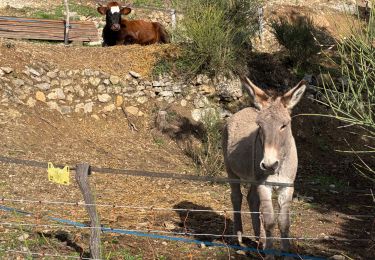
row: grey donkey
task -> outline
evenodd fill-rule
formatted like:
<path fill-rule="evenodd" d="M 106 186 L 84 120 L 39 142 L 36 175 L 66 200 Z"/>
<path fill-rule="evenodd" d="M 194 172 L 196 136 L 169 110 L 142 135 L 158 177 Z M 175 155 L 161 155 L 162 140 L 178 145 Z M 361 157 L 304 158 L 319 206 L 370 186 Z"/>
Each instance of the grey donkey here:
<path fill-rule="evenodd" d="M 240 179 L 257 182 L 259 184 L 252 184 L 247 195 L 247 199 L 251 213 L 253 227 L 255 235 L 258 239 L 265 238 L 264 249 L 271 249 L 273 241 L 273 232 L 276 222 L 272 201 L 272 193 L 275 189 L 278 194 L 278 203 L 279 207 L 278 222 L 281 238 L 288 238 L 290 223 L 289 212 L 294 190 L 294 186 L 271 186 L 266 182 L 287 183 L 293 184 L 296 177 L 298 162 L 296 146 L 291 127 L 291 110 L 300 100 L 306 88 L 305 82 L 301 81 L 297 85 L 282 96 L 274 97 L 270 96 L 254 84 L 247 78 L 241 77 L 242 85 L 251 97 L 254 108 L 248 107 L 236 113 L 229 118 L 223 133 L 223 146 L 225 165 L 229 179 Z M 239 183 L 231 183 L 231 199 L 234 211 L 241 211 L 242 195 Z M 238 236 L 239 242 L 242 242 L 242 222 L 240 213 L 234 212 L 234 231 Z M 290 239 L 281 239 L 282 250 L 290 251 Z M 268 255 L 265 259 L 274 259 L 273 255 Z M 263 229 L 260 228 L 263 221 Z"/>

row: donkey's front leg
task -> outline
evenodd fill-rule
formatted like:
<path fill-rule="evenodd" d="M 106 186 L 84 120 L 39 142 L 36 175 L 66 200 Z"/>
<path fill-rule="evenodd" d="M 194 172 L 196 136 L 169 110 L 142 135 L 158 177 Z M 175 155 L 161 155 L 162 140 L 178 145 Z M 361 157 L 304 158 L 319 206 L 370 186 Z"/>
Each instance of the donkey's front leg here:
<path fill-rule="evenodd" d="M 282 240 L 281 241 L 281 246 L 283 251 L 290 251 L 290 239 L 285 239 L 289 237 L 290 219 L 289 215 L 289 211 L 292 201 L 294 189 L 293 187 L 284 187 L 279 193 L 278 198 L 278 202 L 280 210 L 280 214 L 278 220 L 279 227 L 281 235 Z"/>
<path fill-rule="evenodd" d="M 264 223 L 264 227 L 266 235 L 266 239 L 264 247 L 264 249 L 271 249 L 273 246 L 273 232 L 275 225 L 275 220 L 272 202 L 272 187 L 267 186 L 263 185 L 259 185 L 257 191 L 258 189 L 258 193 L 260 201 L 260 212 L 261 212 Z M 274 259 L 274 255 L 267 255 L 265 259 Z"/>
<path fill-rule="evenodd" d="M 242 220 L 240 210 L 241 212 L 242 198 L 241 187 L 239 183 L 232 183 L 230 184 L 231 190 L 231 200 L 234 212 L 234 232 L 238 237 L 238 242 L 242 244 L 242 234 L 243 230 L 242 225 Z"/>

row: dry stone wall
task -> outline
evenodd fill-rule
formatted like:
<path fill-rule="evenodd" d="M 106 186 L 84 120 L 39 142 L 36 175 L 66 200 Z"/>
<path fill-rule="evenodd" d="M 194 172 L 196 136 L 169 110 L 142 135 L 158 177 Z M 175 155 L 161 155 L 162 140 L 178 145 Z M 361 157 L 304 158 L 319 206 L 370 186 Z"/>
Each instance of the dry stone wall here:
<path fill-rule="evenodd" d="M 119 109 L 125 104 L 133 105 L 125 108 L 131 112 L 141 117 L 142 113 L 138 107 L 149 102 L 159 101 L 168 104 L 174 103 L 191 109 L 193 119 L 199 121 L 203 115 L 212 112 L 213 108 L 220 112 L 222 116 L 229 115 L 227 111 L 218 108 L 216 101 L 221 100 L 225 101 L 236 100 L 243 96 L 239 79 L 229 79 L 225 77 L 219 77 L 211 79 L 205 75 L 199 75 L 190 82 L 174 79 L 168 75 L 161 75 L 153 79 L 146 78 L 134 71 L 130 71 L 124 78 L 89 69 L 79 70 L 68 70 L 55 68 L 38 62 L 25 67 L 22 72 L 9 67 L 0 67 L 0 105 L 8 106 L 19 105 L 34 108 L 39 104 L 43 105 L 64 115 L 72 115 L 91 116 L 98 118 Z"/>

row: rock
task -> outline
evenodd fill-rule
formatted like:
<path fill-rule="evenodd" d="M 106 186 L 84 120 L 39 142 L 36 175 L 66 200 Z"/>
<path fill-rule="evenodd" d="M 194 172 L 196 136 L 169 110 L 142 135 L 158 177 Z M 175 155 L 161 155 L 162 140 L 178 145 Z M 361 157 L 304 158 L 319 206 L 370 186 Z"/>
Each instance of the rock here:
<path fill-rule="evenodd" d="M 30 74 L 35 76 L 40 77 L 41 76 L 40 72 L 39 72 L 36 70 L 32 68 L 29 68 L 28 71 Z"/>
<path fill-rule="evenodd" d="M 75 92 L 81 97 L 84 97 L 85 96 L 85 92 L 84 91 L 80 85 L 76 85 L 74 88 Z"/>
<path fill-rule="evenodd" d="M 88 46 L 101 46 L 102 45 L 102 41 L 92 41 L 88 43 Z"/>
<path fill-rule="evenodd" d="M 111 112 L 115 110 L 116 108 L 115 104 L 112 104 L 105 106 L 103 110 L 103 112 Z"/>
<path fill-rule="evenodd" d="M 26 241 L 29 237 L 29 235 L 25 233 L 20 236 L 18 238 L 19 241 Z"/>
<path fill-rule="evenodd" d="M 182 107 L 186 107 L 187 105 L 187 101 L 184 99 L 182 99 L 180 103 Z"/>
<path fill-rule="evenodd" d="M 5 74 L 0 68 L 0 77 L 4 76 Z"/>
<path fill-rule="evenodd" d="M 123 97 L 119 95 L 115 97 L 117 98 L 116 99 L 115 103 L 116 107 L 121 107 L 124 101 Z"/>
<path fill-rule="evenodd" d="M 66 98 L 66 101 L 71 102 L 69 103 L 73 102 L 74 96 L 73 94 L 68 94 Z"/>
<path fill-rule="evenodd" d="M 60 112 L 63 114 L 69 114 L 73 111 L 72 110 L 70 106 L 61 106 L 60 108 Z"/>
<path fill-rule="evenodd" d="M 142 97 L 138 97 L 137 100 L 138 103 L 143 104 L 147 102 L 148 100 L 149 99 L 145 96 L 140 96 Z"/>
<path fill-rule="evenodd" d="M 37 84 L 34 86 L 41 90 L 49 90 L 51 87 L 52 86 L 48 83 L 39 83 L 41 84 Z"/>
<path fill-rule="evenodd" d="M 34 108 L 36 104 L 36 100 L 34 98 L 30 97 L 29 97 L 26 103 L 26 105 L 32 108 L 33 106 Z"/>
<path fill-rule="evenodd" d="M 55 91 L 57 99 L 61 100 L 64 99 L 65 99 L 65 95 L 63 90 L 62 88 L 59 88 L 55 89 Z"/>
<path fill-rule="evenodd" d="M 51 87 L 55 87 L 60 85 L 59 80 L 55 79 L 53 80 L 51 80 L 50 85 Z"/>
<path fill-rule="evenodd" d="M 90 77 L 89 80 L 89 82 L 92 86 L 97 87 L 100 83 L 101 79 L 97 77 Z"/>
<path fill-rule="evenodd" d="M 99 116 L 95 114 L 94 114 L 90 116 L 96 120 L 100 120 Z"/>
<path fill-rule="evenodd" d="M 57 77 L 57 73 L 54 71 L 49 71 L 49 73 L 48 71 L 46 75 L 51 79 L 55 79 Z"/>
<path fill-rule="evenodd" d="M 56 89 L 52 92 L 47 95 L 47 98 L 52 100 L 56 100 L 56 99 L 60 100 L 65 99 L 65 95 L 62 89 L 61 88 L 57 88 L 59 89 Z"/>
<path fill-rule="evenodd" d="M 216 114 L 218 112 L 213 108 L 208 108 L 204 109 L 194 109 L 191 113 L 193 120 L 197 121 L 198 122 L 202 121 L 203 118 L 208 116 Z"/>
<path fill-rule="evenodd" d="M 58 104 L 54 101 L 51 101 L 47 102 L 48 107 L 53 110 L 59 110 L 59 108 Z"/>
<path fill-rule="evenodd" d="M 42 76 L 41 79 L 42 82 L 45 82 L 50 83 L 51 81 L 51 79 L 50 78 L 46 76 Z"/>
<path fill-rule="evenodd" d="M 199 93 L 201 93 L 201 94 L 210 96 L 214 95 L 216 91 L 215 88 L 215 87 L 208 85 L 201 85 L 199 88 Z"/>
<path fill-rule="evenodd" d="M 113 75 L 111 75 L 109 81 L 110 79 L 110 82 L 114 85 L 115 85 L 119 84 L 120 80 L 121 79 L 117 76 Z"/>
<path fill-rule="evenodd" d="M 160 81 L 153 81 L 152 84 L 153 87 L 161 87 L 166 85 L 162 82 Z"/>
<path fill-rule="evenodd" d="M 97 90 L 99 94 L 100 93 L 105 93 L 106 87 L 103 85 L 99 85 Z"/>
<path fill-rule="evenodd" d="M 93 102 L 89 102 L 85 104 L 83 108 L 85 114 L 90 113 L 92 113 L 94 104 Z"/>
<path fill-rule="evenodd" d="M 200 74 L 198 75 L 197 75 L 196 79 L 196 83 L 197 85 L 208 84 L 210 80 L 208 76 L 206 75 Z"/>
<path fill-rule="evenodd" d="M 103 84 L 108 85 L 111 83 L 109 79 L 104 79 L 103 82 Z M 99 87 L 100 87 L 100 86 L 99 85 Z"/>
<path fill-rule="evenodd" d="M 65 79 L 61 80 L 60 86 L 61 85 L 63 87 L 67 86 L 72 84 L 74 82 L 70 79 Z"/>
<path fill-rule="evenodd" d="M 334 184 L 330 184 L 329 187 L 329 188 L 334 189 L 336 186 Z"/>
<path fill-rule="evenodd" d="M 64 71 L 59 71 L 59 73 L 58 73 L 60 78 L 66 78 L 67 76 L 66 72 Z"/>
<path fill-rule="evenodd" d="M 74 93 L 75 91 L 73 86 L 68 86 L 64 88 L 64 93 Z"/>
<path fill-rule="evenodd" d="M 137 116 L 139 112 L 140 112 L 138 108 L 133 106 L 129 106 L 125 108 L 125 111 L 130 114 L 136 116 Z"/>
<path fill-rule="evenodd" d="M 208 104 L 209 106 L 209 99 L 208 101 L 207 97 L 203 96 L 198 96 L 194 101 L 194 106 L 197 108 L 203 108 L 207 106 Z"/>
<path fill-rule="evenodd" d="M 232 113 L 229 111 L 222 108 L 220 108 L 219 111 L 220 118 L 222 119 L 232 116 Z"/>
<path fill-rule="evenodd" d="M 217 84 L 215 85 L 217 94 L 221 97 L 221 99 L 229 101 L 233 99 L 237 99 L 243 96 L 242 85 L 239 79 L 235 79 L 227 81 L 221 80 L 220 81 L 220 76 L 217 80 Z"/>
<path fill-rule="evenodd" d="M 82 110 L 84 110 L 84 106 L 86 106 L 82 103 L 78 103 L 80 104 L 77 104 L 75 108 L 75 112 L 78 113 Z"/>
<path fill-rule="evenodd" d="M 1 69 L 5 74 L 9 74 L 13 72 L 13 68 L 9 67 L 0 67 L 0 71 Z"/>
<path fill-rule="evenodd" d="M 140 117 L 144 116 L 144 113 L 141 111 L 138 112 L 138 117 Z"/>
<path fill-rule="evenodd" d="M 37 91 L 35 95 L 35 99 L 38 101 L 42 102 L 46 102 L 46 97 L 44 93 L 40 91 Z"/>
<path fill-rule="evenodd" d="M 174 95 L 173 91 L 161 91 L 159 94 L 160 96 L 165 97 L 173 97 Z"/>
<path fill-rule="evenodd" d="M 111 101 L 112 98 L 111 97 L 109 94 L 100 94 L 102 95 L 98 95 L 98 98 L 99 102 L 105 103 Z"/>
<path fill-rule="evenodd" d="M 12 82 L 15 87 L 20 87 L 24 85 L 25 83 L 23 80 L 19 79 L 14 79 Z"/>
<path fill-rule="evenodd" d="M 132 77 L 136 78 L 140 78 L 142 76 L 140 74 L 134 71 L 129 71 L 129 73 Z"/>

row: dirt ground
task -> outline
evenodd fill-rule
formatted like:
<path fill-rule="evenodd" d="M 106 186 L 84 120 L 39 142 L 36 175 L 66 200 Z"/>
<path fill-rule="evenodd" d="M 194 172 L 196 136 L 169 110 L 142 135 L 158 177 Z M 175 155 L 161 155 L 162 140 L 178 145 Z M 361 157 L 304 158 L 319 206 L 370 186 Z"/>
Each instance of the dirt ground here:
<path fill-rule="evenodd" d="M 293 120 L 293 130 L 299 153 L 299 169 L 292 215 L 291 236 L 304 239 L 293 241 L 293 253 L 326 257 L 342 255 L 350 259 L 372 259 L 375 253 L 374 240 L 374 209 L 369 184 L 355 173 L 352 158 L 333 151 L 345 148 L 344 138 L 352 144 L 369 141 L 354 135 L 334 121 L 318 117 L 296 116 Z M 80 162 L 87 162 L 94 166 L 190 174 L 195 174 L 196 170 L 192 160 L 185 155 L 174 140 L 159 133 L 154 126 L 155 112 L 160 105 L 156 103 L 149 103 L 142 108 L 146 115 L 134 121 L 140 131 L 132 133 L 121 110 L 103 119 L 97 120 L 90 117 L 64 117 L 39 104 L 36 108 L 0 106 L 0 155 L 5 156 L 74 165 Z M 229 185 L 224 185 L 93 173 L 90 180 L 98 204 L 125 205 L 142 209 L 99 207 L 99 214 L 102 224 L 114 228 L 145 231 L 156 230 L 167 232 L 229 234 L 231 230 L 232 218 L 231 214 L 160 211 L 154 208 L 174 208 L 231 210 Z M 21 72 L 31 62 L 47 62 L 60 68 L 75 69 L 90 68 L 121 76 L 133 70 L 143 75 L 148 75 L 160 52 L 168 54 L 171 46 L 128 46 L 112 48 L 70 47 L 31 42 L 1 40 L 0 45 L 0 66 L 10 66 Z M 0 211 L 0 247 L 50 254 L 77 256 L 88 251 L 89 231 L 65 227 L 8 227 L 4 222 L 21 222 L 37 224 L 58 224 L 45 218 L 49 216 L 87 223 L 88 218 L 84 208 L 80 206 L 56 205 L 33 203 L 13 203 L 0 201 L 0 205 L 35 213 L 28 217 L 17 214 Z M 229 259 L 263 259 L 256 253 L 248 255 L 225 248 L 203 247 L 191 244 L 151 238 L 103 233 L 102 237 L 104 256 L 108 259 Z M 5 198 L 75 202 L 82 202 L 82 196 L 73 178 L 70 187 L 48 182 L 46 170 L 0 163 L 0 195 Z M 276 68 L 271 66 L 268 71 L 256 68 L 257 81 L 268 80 L 281 81 L 287 78 L 290 83 L 298 81 L 276 63 Z M 304 97 L 294 114 L 326 112 L 325 108 Z M 262 66 L 276 57 L 266 54 L 254 57 L 253 63 Z M 0 259 L 24 259 L 21 254 L 4 254 L 0 253 Z M 245 214 L 245 234 L 252 234 L 250 217 Z M 196 239 L 209 240 L 209 237 L 178 237 Z M 220 237 L 212 241 L 219 243 L 224 242 Z M 115 64 L 112 57 L 121 57 Z M 248 246 L 254 246 L 254 242 L 247 241 Z M 326 240 L 333 236 L 338 240 Z M 47 257 L 38 256 L 42 259 L 54 259 Z M 244 202 L 244 210 L 248 209 Z"/>

